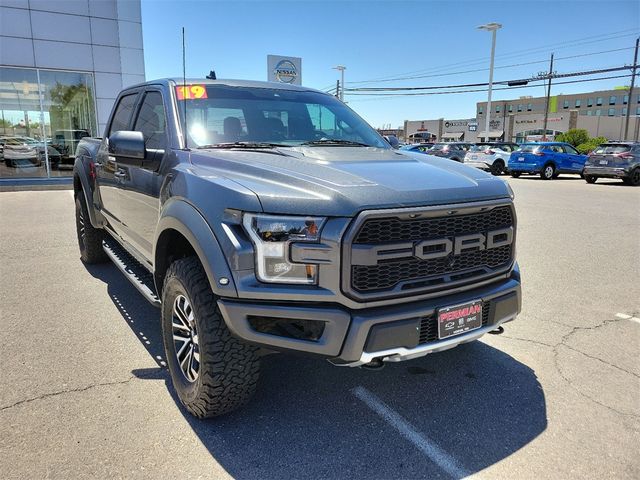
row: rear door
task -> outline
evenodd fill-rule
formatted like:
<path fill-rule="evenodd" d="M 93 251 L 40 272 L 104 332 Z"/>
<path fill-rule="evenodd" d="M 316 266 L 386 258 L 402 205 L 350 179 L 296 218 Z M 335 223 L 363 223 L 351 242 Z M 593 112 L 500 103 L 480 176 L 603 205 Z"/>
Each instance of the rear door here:
<path fill-rule="evenodd" d="M 96 155 L 96 179 L 100 200 L 100 209 L 107 219 L 112 228 L 121 235 L 121 223 L 119 203 L 119 192 L 121 176 L 118 170 L 117 158 L 108 153 L 108 138 L 113 132 L 129 130 L 134 110 L 138 97 L 138 91 L 122 96 L 119 100 L 111 120 L 107 135 Z"/>
<path fill-rule="evenodd" d="M 162 181 L 162 177 L 159 173 L 168 146 L 167 117 L 161 90 L 147 89 L 141 101 L 133 122 L 132 130 L 142 132 L 145 142 L 145 159 L 139 164 L 119 165 L 123 175 L 120 186 L 120 207 L 124 239 L 129 243 L 146 259 L 151 263 L 153 241 L 158 220 L 159 212 L 159 193 Z"/>
<path fill-rule="evenodd" d="M 573 146 L 567 144 L 562 146 L 563 152 L 563 161 L 564 165 L 563 170 L 580 173 L 583 169 L 587 157 L 585 155 L 581 155 Z"/>

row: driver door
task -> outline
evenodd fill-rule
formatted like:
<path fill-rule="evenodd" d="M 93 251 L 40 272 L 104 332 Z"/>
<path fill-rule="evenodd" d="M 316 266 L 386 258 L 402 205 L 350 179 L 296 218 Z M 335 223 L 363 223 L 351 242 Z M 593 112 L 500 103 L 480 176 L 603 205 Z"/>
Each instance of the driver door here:
<path fill-rule="evenodd" d="M 116 233 L 121 234 L 122 230 L 121 226 L 120 195 L 119 191 L 122 176 L 118 164 L 118 158 L 108 153 L 108 138 L 113 132 L 129 130 L 131 119 L 138 97 L 138 92 L 126 95 L 120 98 L 113 115 L 110 126 L 107 132 L 107 138 L 103 141 L 96 158 L 96 181 L 100 199 L 100 210 Z"/>

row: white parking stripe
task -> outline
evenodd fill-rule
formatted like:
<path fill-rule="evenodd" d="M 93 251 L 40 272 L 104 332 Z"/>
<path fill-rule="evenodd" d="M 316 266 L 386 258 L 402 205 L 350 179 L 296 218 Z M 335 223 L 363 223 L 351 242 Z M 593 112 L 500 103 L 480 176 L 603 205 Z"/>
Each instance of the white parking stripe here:
<path fill-rule="evenodd" d="M 74 192 L 73 190 L 67 190 L 69 194 L 70 194 L 73 199 L 75 199 Z"/>
<path fill-rule="evenodd" d="M 410 423 L 375 396 L 364 387 L 359 386 L 351 390 L 351 393 L 357 397 L 395 429 L 404 437 L 411 442 L 431 460 L 450 475 L 455 478 L 462 478 L 467 477 L 471 474 L 463 468 L 456 460 L 430 440 L 415 429 Z"/>
<path fill-rule="evenodd" d="M 640 318 L 631 316 L 631 315 L 621 313 L 617 313 L 615 316 L 620 319 L 629 320 L 640 324 Z"/>

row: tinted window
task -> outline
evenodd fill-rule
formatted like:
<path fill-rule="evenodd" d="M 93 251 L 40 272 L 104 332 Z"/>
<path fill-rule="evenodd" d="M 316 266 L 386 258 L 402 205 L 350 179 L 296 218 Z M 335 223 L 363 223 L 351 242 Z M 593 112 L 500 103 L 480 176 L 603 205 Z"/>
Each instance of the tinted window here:
<path fill-rule="evenodd" d="M 148 92 L 145 96 L 134 126 L 134 130 L 142 132 L 145 140 L 145 147 L 148 149 L 166 149 L 166 120 L 163 103 L 162 96 L 159 92 Z"/>
<path fill-rule="evenodd" d="M 530 102 L 527 106 L 527 111 L 532 111 L 532 105 Z"/>
<path fill-rule="evenodd" d="M 608 116 L 615 116 L 616 110 L 615 108 L 612 108 L 608 109 Z"/>
<path fill-rule="evenodd" d="M 133 94 L 122 97 L 118 104 L 112 120 L 109 132 L 109 135 L 114 132 L 119 131 L 128 130 L 129 126 L 129 123 L 133 109 L 138 94 Z"/>
<path fill-rule="evenodd" d="M 571 146 L 570 145 L 566 145 L 561 148 L 563 148 L 565 153 L 572 154 L 579 154 L 577 150 Z"/>
<path fill-rule="evenodd" d="M 569 107 L 569 101 L 567 100 L 566 99 L 563 103 L 563 107 L 564 109 L 568 109 Z"/>
<path fill-rule="evenodd" d="M 595 154 L 617 154 L 629 151 L 631 149 L 631 145 L 618 145 L 604 144 L 597 147 L 594 151 Z"/>
<path fill-rule="evenodd" d="M 533 152 L 537 151 L 542 147 L 539 145 L 533 144 L 529 144 L 527 145 L 522 145 L 519 150 L 523 152 Z"/>
<path fill-rule="evenodd" d="M 593 98 L 588 98 L 587 105 L 589 107 L 593 106 Z"/>
<path fill-rule="evenodd" d="M 596 103 L 598 106 L 602 105 L 603 100 L 602 97 L 597 97 L 596 102 Z"/>
<path fill-rule="evenodd" d="M 581 101 L 582 100 L 579 99 L 575 100 L 575 106 L 576 108 L 580 108 L 581 106 Z"/>
<path fill-rule="evenodd" d="M 616 103 L 617 97 L 615 96 L 610 96 L 609 100 L 609 104 L 611 105 L 615 105 Z"/>
<path fill-rule="evenodd" d="M 517 110 L 518 112 L 522 112 L 523 110 L 523 106 L 522 104 L 518 104 L 517 106 Z"/>

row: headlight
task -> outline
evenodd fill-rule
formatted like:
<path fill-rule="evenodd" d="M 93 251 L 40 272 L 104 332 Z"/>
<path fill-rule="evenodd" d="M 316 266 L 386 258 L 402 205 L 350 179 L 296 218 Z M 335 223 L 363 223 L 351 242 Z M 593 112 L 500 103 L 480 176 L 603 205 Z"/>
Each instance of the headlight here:
<path fill-rule="evenodd" d="M 320 237 L 320 232 L 325 219 L 320 217 L 296 217 L 276 216 L 244 213 L 243 224 L 255 247 L 256 270 L 257 278 L 262 281 L 272 283 L 286 283 L 313 284 L 317 283 L 317 265 L 309 264 L 295 264 L 290 262 L 289 247 L 291 242 L 317 242 Z"/>
<path fill-rule="evenodd" d="M 508 182 L 506 181 L 505 181 L 510 198 L 513 200 L 515 199 L 515 194 L 512 188 Z"/>

